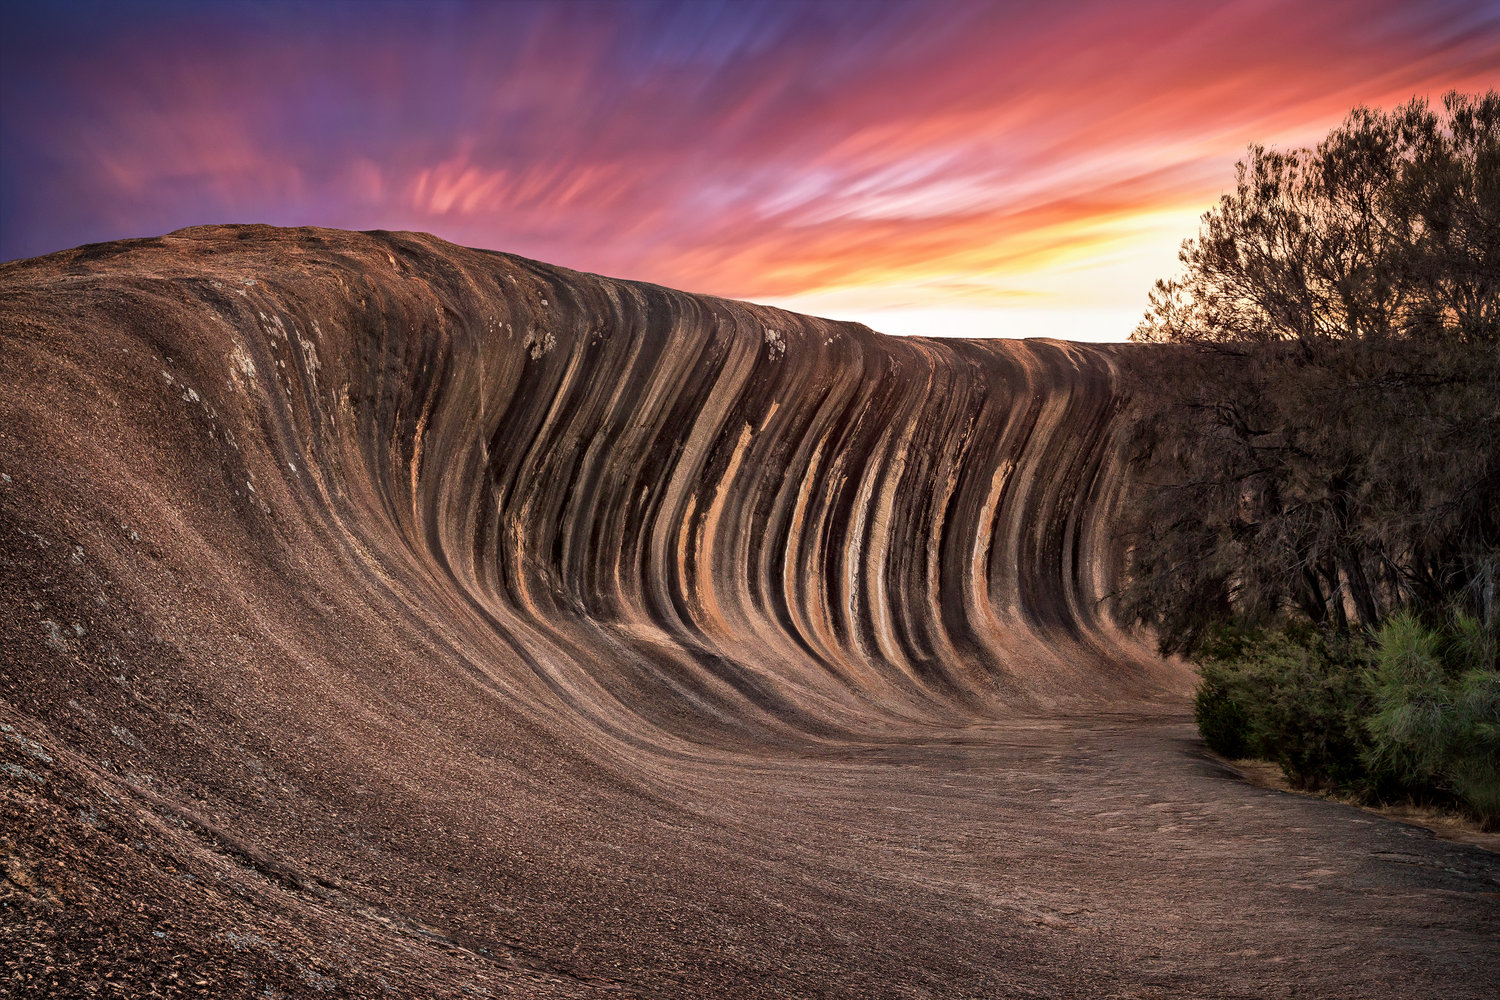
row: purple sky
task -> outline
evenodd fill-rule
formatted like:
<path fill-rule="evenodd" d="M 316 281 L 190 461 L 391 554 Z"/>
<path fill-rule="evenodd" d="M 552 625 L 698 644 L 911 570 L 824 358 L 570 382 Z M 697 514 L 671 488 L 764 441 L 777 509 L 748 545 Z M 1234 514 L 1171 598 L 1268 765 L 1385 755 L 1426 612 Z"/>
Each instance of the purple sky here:
<path fill-rule="evenodd" d="M 84 243 L 219 221 L 426 230 L 463 244 L 499 248 L 583 269 L 848 316 L 906 332 L 1042 333 L 1126 337 L 1153 279 L 1173 271 L 1176 246 L 1226 184 L 1247 142 L 1311 143 L 1357 103 L 1385 104 L 1500 83 L 1500 3 L 1015 3 L 243 3 L 218 3 L 5 4 L 0 39 L 0 257 L 30 256 Z"/>

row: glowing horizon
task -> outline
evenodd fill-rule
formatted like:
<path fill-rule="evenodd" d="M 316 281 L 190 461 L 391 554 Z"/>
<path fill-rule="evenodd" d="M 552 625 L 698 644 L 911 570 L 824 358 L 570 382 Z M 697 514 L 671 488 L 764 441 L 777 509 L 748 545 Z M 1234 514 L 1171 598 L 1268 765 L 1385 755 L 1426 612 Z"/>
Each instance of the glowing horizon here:
<path fill-rule="evenodd" d="M 5 8 L 0 137 L 0 258 L 30 256 L 81 244 L 222 221 L 416 230 L 585 270 L 866 322 L 887 332 L 1124 339 L 1143 309 L 1151 282 L 1174 272 L 1177 246 L 1233 178 L 1233 165 L 1250 142 L 1289 146 L 1314 142 L 1358 103 L 1382 106 L 1500 83 L 1500 3 L 1289 3 L 1254 0 L 1229 4 L 1085 4 L 1045 8 L 977 3 L 621 4 L 91 4 Z"/>

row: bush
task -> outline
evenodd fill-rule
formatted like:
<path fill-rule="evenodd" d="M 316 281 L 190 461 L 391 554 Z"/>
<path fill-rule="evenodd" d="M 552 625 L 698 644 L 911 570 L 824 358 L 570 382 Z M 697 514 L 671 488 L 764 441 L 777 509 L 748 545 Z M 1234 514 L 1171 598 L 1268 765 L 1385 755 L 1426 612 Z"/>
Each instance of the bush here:
<path fill-rule="evenodd" d="M 1456 802 L 1489 829 L 1500 828 L 1500 666 L 1496 630 L 1456 611 L 1438 627 L 1430 627 L 1410 611 L 1390 616 L 1371 645 L 1297 625 L 1276 633 L 1219 630 L 1206 639 L 1194 712 L 1200 733 L 1210 749 L 1230 758 L 1252 757 L 1276 762 L 1293 786 L 1331 787 L 1362 796 L 1389 795 Z"/>
<path fill-rule="evenodd" d="M 1372 743 L 1364 757 L 1371 770 L 1391 775 L 1407 793 L 1422 796 L 1452 796 L 1487 828 L 1500 827 L 1500 671 L 1497 667 L 1495 630 L 1457 612 L 1441 628 L 1430 628 L 1409 612 L 1391 616 L 1376 636 L 1376 666 L 1369 680 L 1375 710 L 1366 725 Z"/>
<path fill-rule="evenodd" d="M 1440 785 L 1444 761 L 1454 737 L 1451 730 L 1454 719 L 1446 670 L 1440 656 L 1440 639 L 1408 611 L 1392 616 L 1376 635 L 1376 667 L 1371 681 L 1375 710 L 1367 725 L 1374 742 L 1367 760 L 1374 769 L 1392 775 L 1401 785 L 1414 790 L 1434 790 Z"/>
<path fill-rule="evenodd" d="M 1453 728 L 1455 744 L 1449 758 L 1449 773 L 1454 791 L 1472 814 L 1488 829 L 1500 828 L 1500 670 L 1477 669 L 1466 672 L 1459 680 L 1455 723 Z"/>
<path fill-rule="evenodd" d="M 1260 756 L 1252 731 L 1253 722 L 1252 711 L 1257 699 L 1254 691 L 1237 664 L 1222 664 L 1211 661 L 1200 667 L 1200 683 L 1195 696 L 1195 718 L 1200 735 L 1211 750 L 1228 758 L 1239 759 Z"/>
<path fill-rule="evenodd" d="M 1369 692 L 1363 678 L 1368 662 L 1368 648 L 1357 640 L 1328 638 L 1315 634 L 1301 640 L 1288 639 L 1286 652 L 1271 661 L 1269 697 L 1266 706 L 1262 738 L 1289 781 L 1297 787 L 1337 787 L 1364 791 L 1370 777 L 1364 762 L 1370 742 L 1363 723 L 1370 713 Z"/>
<path fill-rule="evenodd" d="M 1263 699 L 1263 685 L 1258 668 L 1259 659 L 1252 653 L 1258 641 L 1255 635 L 1231 628 L 1218 628 L 1205 639 L 1202 662 L 1199 667 L 1200 682 L 1195 697 L 1195 720 L 1201 736 L 1210 748 L 1225 757 L 1240 759 L 1260 756 L 1263 749 L 1256 713 Z"/>
<path fill-rule="evenodd" d="M 1308 628 L 1241 638 L 1233 642 L 1212 642 L 1206 647 L 1212 654 L 1200 667 L 1201 681 L 1195 701 L 1195 716 L 1202 736 L 1211 749 L 1228 757 L 1256 757 L 1277 762 L 1289 781 L 1300 787 L 1359 786 L 1367 780 L 1366 755 L 1370 742 L 1363 723 L 1370 711 L 1370 697 L 1361 676 L 1368 662 L 1368 651 L 1362 642 L 1325 636 Z"/>

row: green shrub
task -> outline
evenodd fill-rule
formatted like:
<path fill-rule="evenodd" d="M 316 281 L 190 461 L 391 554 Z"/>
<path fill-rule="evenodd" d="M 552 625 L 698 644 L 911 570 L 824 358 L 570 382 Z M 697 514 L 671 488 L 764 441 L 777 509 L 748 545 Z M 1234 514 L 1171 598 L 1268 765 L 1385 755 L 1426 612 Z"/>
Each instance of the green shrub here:
<path fill-rule="evenodd" d="M 1446 669 L 1441 659 L 1441 638 L 1407 611 L 1390 617 L 1376 635 L 1375 669 L 1371 678 L 1374 712 L 1366 725 L 1373 741 L 1366 761 L 1374 771 L 1390 775 L 1402 785 L 1418 792 L 1439 788 L 1445 759 L 1452 740 L 1453 713 Z"/>
<path fill-rule="evenodd" d="M 1356 789 L 1368 783 L 1365 756 L 1370 742 L 1363 723 L 1370 712 L 1370 698 L 1362 676 L 1367 666 L 1367 649 L 1358 641 L 1329 639 L 1314 634 L 1300 640 L 1288 639 L 1287 650 L 1268 663 L 1270 684 L 1264 715 L 1263 737 L 1270 752 L 1264 755 L 1276 761 L 1289 781 L 1297 787 L 1338 787 Z"/>
<path fill-rule="evenodd" d="M 1475 617 L 1458 608 L 1452 612 L 1450 631 L 1447 643 L 1447 659 L 1452 667 L 1462 671 L 1495 671 L 1500 664 L 1500 636 L 1494 628 L 1487 628 Z"/>
<path fill-rule="evenodd" d="M 1440 628 L 1429 628 L 1409 612 L 1390 617 L 1376 636 L 1376 667 L 1369 679 L 1375 709 L 1366 726 L 1372 743 L 1364 758 L 1373 771 L 1391 775 L 1407 793 L 1421 796 L 1452 795 L 1487 828 L 1500 827 L 1500 671 L 1496 664 L 1496 633 L 1465 614 L 1455 614 Z"/>
<path fill-rule="evenodd" d="M 1449 758 L 1449 773 L 1454 791 L 1469 810 L 1488 829 L 1500 828 L 1500 669 L 1474 669 L 1466 672 L 1459 680 L 1456 702 L 1456 719 L 1453 728 L 1454 742 Z"/>
<path fill-rule="evenodd" d="M 1201 737 L 1212 750 L 1226 757 L 1237 759 L 1259 756 L 1252 727 L 1253 723 L 1252 711 L 1258 699 L 1256 693 L 1237 668 L 1238 664 L 1225 664 L 1211 661 L 1200 666 L 1200 682 L 1195 695 L 1195 719 Z"/>
<path fill-rule="evenodd" d="M 1296 625 L 1277 633 L 1222 630 L 1205 640 L 1194 713 L 1200 733 L 1210 749 L 1230 758 L 1253 757 L 1277 762 L 1288 780 L 1298 787 L 1333 787 L 1359 794 L 1456 801 L 1488 828 L 1500 828 L 1500 668 L 1496 630 L 1458 611 L 1434 628 L 1409 611 L 1390 616 L 1374 636 L 1374 645 Z"/>
<path fill-rule="evenodd" d="M 1206 659 L 1200 667 L 1200 682 L 1195 701 L 1195 717 L 1204 740 L 1215 751 L 1229 757 L 1257 757 L 1278 762 L 1289 781 L 1299 786 L 1354 785 L 1365 779 L 1364 757 L 1369 741 L 1362 722 L 1369 711 L 1368 692 L 1360 677 L 1368 659 L 1365 647 L 1357 641 L 1330 639 L 1308 628 L 1246 637 L 1205 647 L 1226 656 Z"/>

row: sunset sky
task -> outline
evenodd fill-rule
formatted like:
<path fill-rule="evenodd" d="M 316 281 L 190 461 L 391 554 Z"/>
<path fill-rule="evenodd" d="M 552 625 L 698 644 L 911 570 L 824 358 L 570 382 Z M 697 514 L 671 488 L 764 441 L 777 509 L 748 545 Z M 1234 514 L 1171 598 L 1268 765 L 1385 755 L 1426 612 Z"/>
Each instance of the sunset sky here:
<path fill-rule="evenodd" d="M 890 333 L 1124 339 L 1143 310 L 1151 281 L 1174 271 L 1176 247 L 1233 177 L 1233 164 L 1252 140 L 1283 146 L 1312 143 L 1357 103 L 1390 106 L 1413 97 L 1500 86 L 1500 2 L 1387 2 L 881 3 L 246 3 L 5 4 L 0 36 L 0 258 L 31 256 L 86 243 L 220 221 L 416 230 L 591 271 L 865 321 Z"/>

